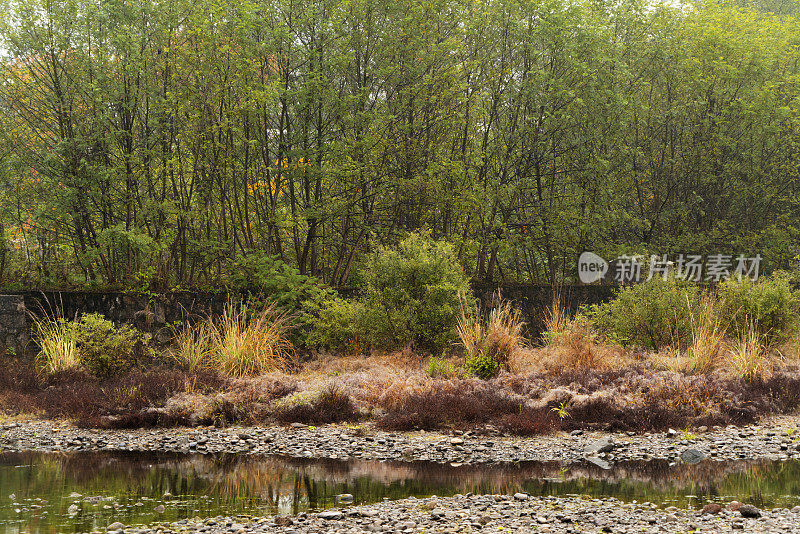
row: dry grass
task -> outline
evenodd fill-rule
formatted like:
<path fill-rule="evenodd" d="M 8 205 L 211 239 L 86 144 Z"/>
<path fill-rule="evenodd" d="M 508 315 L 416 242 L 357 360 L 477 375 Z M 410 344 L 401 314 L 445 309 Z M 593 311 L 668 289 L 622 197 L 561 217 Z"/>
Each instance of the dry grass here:
<path fill-rule="evenodd" d="M 563 314 L 558 316 L 557 330 L 548 330 L 545 336 L 547 344 L 541 348 L 521 352 L 512 362 L 510 367 L 515 372 L 547 371 L 601 369 L 615 368 L 630 362 L 631 358 L 626 358 L 623 350 L 618 346 L 598 344 L 587 319 L 581 316 L 570 319 Z"/>
<path fill-rule="evenodd" d="M 563 304 L 559 294 L 555 293 L 552 300 L 550 308 L 546 310 L 544 318 L 545 336 L 547 342 L 552 337 L 562 333 L 566 330 L 570 319 L 569 314 Z"/>
<path fill-rule="evenodd" d="M 726 328 L 720 324 L 716 311 L 719 304 L 713 296 L 705 295 L 701 300 L 700 307 L 697 313 L 690 311 L 691 327 L 691 343 L 687 350 L 687 363 L 686 372 L 697 374 L 705 374 L 717 368 L 722 362 L 722 355 L 726 333 Z"/>
<path fill-rule="evenodd" d="M 467 306 L 463 297 L 461 303 L 461 312 L 457 324 L 457 330 L 467 361 L 482 356 L 489 356 L 502 366 L 507 368 L 509 362 L 520 350 L 525 342 L 523 334 L 524 322 L 518 309 L 514 308 L 510 302 L 502 302 L 490 311 L 485 319 L 480 308 Z"/>
<path fill-rule="evenodd" d="M 185 326 L 176 334 L 174 347 L 173 356 L 181 367 L 190 371 L 212 367 L 212 339 L 211 335 L 212 329 L 207 322 L 202 322 L 194 326 Z"/>
<path fill-rule="evenodd" d="M 236 306 L 229 302 L 218 321 L 211 323 L 209 334 L 211 341 L 211 358 L 219 370 L 228 375 L 236 377 L 257 375 L 274 370 L 284 370 L 288 368 L 293 358 L 293 348 L 286 335 L 290 327 L 286 314 L 278 314 L 274 306 L 270 306 L 259 312 L 250 313 L 246 305 Z"/>
<path fill-rule="evenodd" d="M 74 329 L 71 323 L 62 319 L 46 318 L 35 320 L 36 340 L 40 347 L 37 359 L 40 368 L 49 373 L 55 373 L 76 368 L 80 366 L 80 356 L 75 337 Z"/>
<path fill-rule="evenodd" d="M 767 349 L 755 326 L 751 324 L 734 342 L 730 348 L 727 362 L 730 370 L 734 375 L 743 380 L 752 380 L 758 378 L 763 378 L 768 375 L 770 368 L 768 360 Z"/>

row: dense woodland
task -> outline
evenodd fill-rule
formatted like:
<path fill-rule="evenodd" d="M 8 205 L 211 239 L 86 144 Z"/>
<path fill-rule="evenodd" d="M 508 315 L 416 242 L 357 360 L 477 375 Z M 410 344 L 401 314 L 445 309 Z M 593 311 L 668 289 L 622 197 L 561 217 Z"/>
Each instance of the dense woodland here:
<path fill-rule="evenodd" d="M 0 8 L 2 47 L 0 94 L 0 273 L 4 285 L 155 288 L 216 286 L 226 283 L 243 259 L 266 254 L 336 287 L 358 285 L 366 252 L 420 229 L 453 244 L 462 267 L 475 281 L 572 282 L 578 254 L 588 249 L 610 258 L 623 253 L 761 253 L 766 269 L 793 268 L 800 210 L 800 30 L 793 5 L 655 4 L 626 0 L 7 0 Z"/>

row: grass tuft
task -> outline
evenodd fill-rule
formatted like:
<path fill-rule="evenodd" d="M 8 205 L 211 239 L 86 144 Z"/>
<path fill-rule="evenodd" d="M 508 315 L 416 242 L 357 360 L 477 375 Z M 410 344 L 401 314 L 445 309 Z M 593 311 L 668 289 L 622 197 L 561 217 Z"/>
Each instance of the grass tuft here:
<path fill-rule="evenodd" d="M 77 344 L 75 330 L 72 323 L 65 320 L 46 317 L 42 319 L 35 319 L 36 339 L 40 348 L 37 359 L 40 368 L 50 374 L 77 368 L 80 364 L 80 355 Z"/>
<path fill-rule="evenodd" d="M 687 352 L 688 359 L 686 371 L 695 374 L 706 374 L 718 367 L 720 363 L 726 330 L 721 324 L 717 312 L 718 303 L 712 295 L 707 294 L 702 297 L 697 313 L 690 311 L 691 333 L 691 342 Z"/>
<path fill-rule="evenodd" d="M 768 374 L 767 350 L 765 345 L 762 341 L 762 337 L 755 326 L 751 324 L 743 331 L 735 341 L 730 348 L 728 359 L 728 364 L 732 373 L 740 379 L 750 381 L 758 378 L 762 379 Z"/>
<path fill-rule="evenodd" d="M 212 367 L 212 330 L 207 322 L 202 322 L 196 325 L 186 325 L 175 335 L 173 355 L 179 366 L 189 371 L 208 368 Z"/>
<path fill-rule="evenodd" d="M 485 319 L 479 307 L 468 307 L 462 297 L 461 304 L 461 312 L 457 324 L 457 329 L 461 344 L 464 348 L 468 368 L 475 367 L 475 363 L 480 362 L 485 367 L 491 367 L 484 378 L 492 376 L 503 367 L 508 367 L 508 363 L 521 348 L 525 341 L 523 334 L 524 323 L 518 310 L 514 308 L 510 302 L 506 301 L 493 308 Z"/>
<path fill-rule="evenodd" d="M 278 313 L 275 306 L 271 305 L 259 312 L 251 312 L 246 305 L 236 306 L 230 302 L 225 308 L 219 320 L 211 323 L 209 334 L 212 360 L 223 373 L 233 377 L 256 376 L 270 371 L 287 369 L 290 365 L 293 355 L 293 347 L 287 336 L 290 327 L 287 315 Z"/>

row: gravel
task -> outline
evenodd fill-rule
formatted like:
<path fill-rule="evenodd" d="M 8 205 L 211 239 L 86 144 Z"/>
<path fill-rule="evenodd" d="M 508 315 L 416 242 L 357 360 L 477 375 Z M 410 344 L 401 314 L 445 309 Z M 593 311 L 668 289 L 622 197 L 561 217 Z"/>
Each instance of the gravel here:
<path fill-rule="evenodd" d="M 800 459 L 800 434 L 795 430 L 800 424 L 800 416 L 777 418 L 758 425 L 712 429 L 694 434 L 664 432 L 643 434 L 623 433 L 610 434 L 598 432 L 564 433 L 526 438 L 458 432 L 453 434 L 434 432 L 391 433 L 380 431 L 369 425 L 355 427 L 340 425 L 313 427 L 294 425 L 287 427 L 232 427 L 221 429 L 209 427 L 165 429 L 121 430 L 77 429 L 66 423 L 36 420 L 0 424 L 0 451 L 164 451 L 209 453 L 276 454 L 302 458 L 313 458 L 424 461 L 464 464 L 528 461 L 550 461 L 573 462 L 587 457 L 603 463 L 631 460 L 665 459 L 673 462 L 691 461 L 707 457 L 714 460 L 766 459 L 773 460 Z"/>
<path fill-rule="evenodd" d="M 576 497 L 551 497 L 541 498 L 518 495 L 468 495 L 445 498 L 405 499 L 364 506 L 356 506 L 294 516 L 254 517 L 243 516 L 188 520 L 142 527 L 121 528 L 116 524 L 108 530 L 140 534 L 215 533 L 248 533 L 271 532 L 282 533 L 443 532 L 509 532 L 566 533 L 664 533 L 695 531 L 723 533 L 741 530 L 747 532 L 800 533 L 800 508 L 759 511 L 761 517 L 745 517 L 739 512 L 725 508 L 714 514 L 672 507 L 662 510 L 652 503 L 625 503 L 613 498 L 603 499 L 584 499 Z"/>

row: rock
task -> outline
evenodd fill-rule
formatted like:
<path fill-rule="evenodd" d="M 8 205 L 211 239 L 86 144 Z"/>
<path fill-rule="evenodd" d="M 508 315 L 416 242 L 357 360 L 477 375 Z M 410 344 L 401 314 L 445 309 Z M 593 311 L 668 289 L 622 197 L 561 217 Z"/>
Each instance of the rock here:
<path fill-rule="evenodd" d="M 728 506 L 729 511 L 737 511 L 742 505 L 742 503 L 738 501 L 731 501 Z"/>
<path fill-rule="evenodd" d="M 341 511 L 337 510 L 328 510 L 322 512 L 318 514 L 318 517 L 325 520 L 338 520 L 343 519 L 344 515 Z"/>
<path fill-rule="evenodd" d="M 154 509 L 155 512 L 160 514 L 165 512 L 165 506 L 163 505 L 157 505 Z"/>
<path fill-rule="evenodd" d="M 348 493 L 344 493 L 346 494 L 341 494 L 337 496 L 337 501 L 344 503 L 352 503 L 354 499 L 353 495 Z"/>
<path fill-rule="evenodd" d="M 585 454 L 589 455 L 594 454 L 611 452 L 615 447 L 615 443 L 611 437 L 605 437 L 607 438 L 602 438 L 586 446 L 584 450 Z"/>
<path fill-rule="evenodd" d="M 754 506 L 747 504 L 743 504 L 738 509 L 739 513 L 745 518 L 758 518 L 762 515 L 760 510 Z"/>
<path fill-rule="evenodd" d="M 125 526 L 121 523 L 119 522 L 115 522 L 107 526 L 107 531 L 116 531 L 123 530 Z"/>
<path fill-rule="evenodd" d="M 276 526 L 290 526 L 293 524 L 293 520 L 290 517 L 286 516 L 277 516 L 274 520 Z"/>
<path fill-rule="evenodd" d="M 610 470 L 612 466 L 609 462 L 601 458 L 592 456 L 586 456 L 586 461 L 595 465 L 599 467 L 604 470 Z"/>
<path fill-rule="evenodd" d="M 681 453 L 680 457 L 683 462 L 691 465 L 699 463 L 707 457 L 707 455 L 701 451 L 693 448 L 690 448 L 685 450 Z"/>
<path fill-rule="evenodd" d="M 519 492 L 514 494 L 514 499 L 519 501 L 528 500 L 530 496 L 526 493 L 524 493 Z"/>
<path fill-rule="evenodd" d="M 722 510 L 722 506 L 716 503 L 709 503 L 704 506 L 701 512 L 703 514 L 718 514 Z"/>
<path fill-rule="evenodd" d="M 675 438 L 678 434 L 679 433 L 675 430 L 671 428 L 669 428 L 666 433 L 666 436 L 669 438 Z"/>
<path fill-rule="evenodd" d="M 455 437 L 451 439 L 450 440 L 450 444 L 455 445 L 460 445 L 464 443 L 464 440 L 460 438 Z"/>
<path fill-rule="evenodd" d="M 794 506 L 790 511 L 795 514 L 800 513 L 800 506 Z"/>
<path fill-rule="evenodd" d="M 69 506 L 67 510 L 68 514 L 72 515 L 77 514 L 78 510 L 79 512 L 79 507 L 75 504 L 73 504 Z"/>

